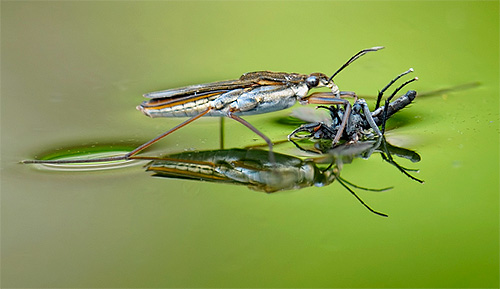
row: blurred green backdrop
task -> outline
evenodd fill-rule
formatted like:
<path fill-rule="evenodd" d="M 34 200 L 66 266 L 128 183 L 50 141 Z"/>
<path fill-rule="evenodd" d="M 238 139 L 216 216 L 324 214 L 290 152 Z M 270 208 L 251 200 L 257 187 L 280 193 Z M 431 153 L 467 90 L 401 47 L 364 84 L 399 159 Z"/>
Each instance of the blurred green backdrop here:
<path fill-rule="evenodd" d="M 96 2 L 1 1 L 1 219 L 2 287 L 343 287 L 499 288 L 499 1 L 314 1 L 274 2 L 178 1 Z M 146 92 L 199 83 L 238 78 L 242 73 L 259 70 L 331 74 L 355 52 L 379 44 L 387 48 L 363 57 L 335 78 L 342 90 L 354 90 L 360 95 L 374 95 L 393 77 L 412 66 L 420 80 L 410 87 L 423 92 L 479 81 L 479 87 L 420 98 L 391 122 L 388 138 L 392 143 L 416 150 L 422 157 L 420 164 L 401 163 L 421 169 L 418 176 L 427 182 L 423 185 L 413 182 L 376 156 L 344 166 L 343 177 L 360 185 L 372 187 L 395 186 L 392 191 L 381 193 L 359 192 L 368 204 L 391 215 L 387 220 L 368 213 L 340 184 L 267 195 L 236 186 L 152 178 L 140 167 L 93 173 L 47 172 L 17 162 L 70 146 L 87 147 L 98 144 L 139 144 L 179 123 L 181 119 L 149 119 L 134 109 Z M 214 149 L 218 147 L 218 120 L 205 118 L 158 143 L 147 154 L 175 152 L 187 149 Z M 291 129 L 272 121 L 289 114 L 291 110 L 246 118 L 274 140 L 284 139 Z M 226 121 L 226 147 L 241 147 L 262 142 L 240 124 Z M 286 144 L 282 151 L 298 153 Z"/>

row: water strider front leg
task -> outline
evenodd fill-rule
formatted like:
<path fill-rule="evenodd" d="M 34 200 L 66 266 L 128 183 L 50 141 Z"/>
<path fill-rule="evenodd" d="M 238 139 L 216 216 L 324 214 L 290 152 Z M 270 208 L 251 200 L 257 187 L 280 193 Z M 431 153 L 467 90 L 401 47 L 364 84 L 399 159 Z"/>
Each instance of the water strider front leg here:
<path fill-rule="evenodd" d="M 335 104 L 344 106 L 344 112 L 341 124 L 338 130 L 336 135 L 333 140 L 333 144 L 338 143 L 344 131 L 351 113 L 351 106 L 350 102 L 344 99 L 335 96 L 330 92 L 320 92 L 316 93 L 313 93 L 306 99 L 300 102 L 303 104 L 321 104 L 330 105 Z M 342 92 L 338 95 L 346 96 L 350 96 L 354 97 L 356 96 L 354 92 Z"/>

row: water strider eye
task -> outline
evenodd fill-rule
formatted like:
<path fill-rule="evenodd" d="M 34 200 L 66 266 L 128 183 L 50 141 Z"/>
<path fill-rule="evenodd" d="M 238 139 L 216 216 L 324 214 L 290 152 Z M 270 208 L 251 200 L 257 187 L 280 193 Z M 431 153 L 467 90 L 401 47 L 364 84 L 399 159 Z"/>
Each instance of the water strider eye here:
<path fill-rule="evenodd" d="M 309 76 L 306 80 L 306 82 L 307 86 L 311 88 L 312 87 L 316 87 L 319 83 L 319 78 L 316 76 Z"/>

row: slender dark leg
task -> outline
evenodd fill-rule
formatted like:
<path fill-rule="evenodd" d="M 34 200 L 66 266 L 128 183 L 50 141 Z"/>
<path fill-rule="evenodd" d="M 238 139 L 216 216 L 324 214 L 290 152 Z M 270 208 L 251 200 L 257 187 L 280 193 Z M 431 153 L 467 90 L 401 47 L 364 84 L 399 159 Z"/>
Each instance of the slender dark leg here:
<path fill-rule="evenodd" d="M 382 134 L 375 122 L 372 116 L 372 114 L 369 110 L 369 108 L 365 100 L 363 99 L 361 99 L 357 101 L 362 107 L 362 109 L 366 119 L 370 126 L 378 136 L 382 136 Z"/>
<path fill-rule="evenodd" d="M 350 186 L 355 188 L 360 189 L 367 191 L 378 192 L 382 192 L 390 190 L 394 188 L 395 187 L 387 187 L 379 189 L 376 189 L 359 186 L 354 184 L 355 183 L 350 182 L 345 179 L 340 177 L 341 176 L 337 176 L 337 178 L 341 179 L 342 181 Z"/>
<path fill-rule="evenodd" d="M 381 143 L 382 149 L 381 155 L 383 159 L 383 160 L 395 166 L 397 169 L 408 177 L 420 183 L 424 183 L 424 181 L 417 178 L 408 173 L 409 169 L 405 168 L 400 165 L 394 160 L 390 151 L 387 146 L 387 143 L 384 137 L 382 144 Z"/>
<path fill-rule="evenodd" d="M 249 123 L 240 117 L 236 115 L 235 116 L 233 112 L 229 112 L 227 116 L 239 122 L 251 130 L 258 135 L 268 144 L 269 150 L 269 159 L 271 163 L 275 163 L 275 159 L 273 151 L 273 144 L 271 140 L 265 135 Z"/>
<path fill-rule="evenodd" d="M 380 107 L 380 103 L 383 96 L 383 93 L 393 84 L 399 79 L 403 76 L 414 71 L 413 68 L 411 68 L 407 71 L 402 73 L 388 83 L 383 89 L 379 91 L 375 108 L 375 110 L 379 108 Z"/>
<path fill-rule="evenodd" d="M 384 112 L 383 116 L 382 129 L 381 131 L 383 135 L 385 132 L 385 127 L 387 119 L 389 104 L 392 99 L 403 87 L 412 82 L 418 80 L 418 78 L 416 77 L 412 79 L 407 81 L 404 83 L 393 92 L 390 97 L 385 100 Z"/>
<path fill-rule="evenodd" d="M 340 178 L 337 178 L 337 181 L 349 191 L 358 201 L 370 211 L 375 214 L 385 217 L 388 217 L 388 215 L 374 210 L 363 201 L 352 189 L 348 187 L 348 185 L 343 182 Z"/>
<path fill-rule="evenodd" d="M 220 148 L 221 150 L 224 149 L 224 125 L 225 119 L 224 117 L 220 117 Z"/>
<path fill-rule="evenodd" d="M 332 118 L 332 120 L 336 120 L 335 119 L 339 122 L 341 121 L 341 119 L 338 113 L 338 108 L 335 106 L 319 106 L 316 108 L 322 108 L 326 109 L 330 111 L 330 114 Z"/>
<path fill-rule="evenodd" d="M 307 100 L 307 103 L 312 104 L 339 104 L 344 105 L 344 113 L 342 121 L 336 135 L 333 140 L 333 144 L 337 144 L 342 136 L 350 116 L 351 108 L 351 104 L 346 100 L 334 97 L 330 92 L 323 93 L 322 92 L 312 94 Z"/>
<path fill-rule="evenodd" d="M 149 141 L 141 145 L 132 151 L 122 156 L 116 156 L 112 157 L 100 158 L 81 160 L 30 160 L 22 161 L 22 163 L 28 164 L 32 164 L 37 163 L 41 164 L 45 163 L 50 164 L 80 163 L 104 162 L 108 161 L 112 161 L 133 159 L 133 156 L 143 150 L 155 143 L 166 136 L 194 121 L 207 114 L 212 108 L 210 108 L 187 120 L 173 128 Z"/>
<path fill-rule="evenodd" d="M 399 97 L 394 101 L 390 103 L 389 104 L 387 111 L 386 119 L 390 118 L 393 115 L 397 112 L 404 108 L 408 105 L 416 98 L 417 92 L 413 90 L 409 90 L 403 95 Z M 372 112 L 372 117 L 375 121 L 376 124 L 380 126 L 382 124 L 383 120 L 383 114 L 386 106 L 382 106 Z"/>

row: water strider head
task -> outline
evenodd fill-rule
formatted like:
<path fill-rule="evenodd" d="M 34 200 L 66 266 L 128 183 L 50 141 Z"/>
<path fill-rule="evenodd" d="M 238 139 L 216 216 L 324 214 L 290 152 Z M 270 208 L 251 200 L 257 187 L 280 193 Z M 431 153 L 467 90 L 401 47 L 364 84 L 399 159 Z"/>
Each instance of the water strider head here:
<path fill-rule="evenodd" d="M 326 87 L 330 88 L 332 92 L 336 97 L 340 97 L 340 91 L 337 85 L 333 82 L 333 78 L 345 68 L 357 59 L 367 53 L 373 51 L 377 51 L 384 48 L 383 46 L 374 47 L 362 50 L 353 56 L 343 65 L 330 77 L 322 73 L 313 73 L 308 76 L 305 81 L 309 89 L 314 88 Z"/>
<path fill-rule="evenodd" d="M 330 77 L 322 73 L 313 73 L 309 75 L 308 76 L 305 81 L 306 84 L 309 89 L 315 88 L 328 87 L 334 94 L 338 94 L 339 93 L 339 89 L 337 85 L 330 79 Z"/>

